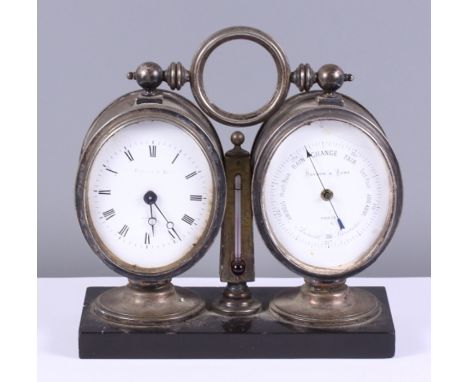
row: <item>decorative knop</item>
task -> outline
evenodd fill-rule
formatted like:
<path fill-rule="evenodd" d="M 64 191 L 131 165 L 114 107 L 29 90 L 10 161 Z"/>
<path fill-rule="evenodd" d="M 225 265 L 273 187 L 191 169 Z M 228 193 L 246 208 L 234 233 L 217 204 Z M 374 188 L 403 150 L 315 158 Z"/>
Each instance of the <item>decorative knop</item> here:
<path fill-rule="evenodd" d="M 243 133 L 239 131 L 235 131 L 237 132 L 232 133 L 231 138 L 231 142 L 232 142 L 234 146 L 239 147 L 244 143 L 245 137 Z"/>
<path fill-rule="evenodd" d="M 294 72 L 291 73 L 290 77 L 290 81 L 296 85 L 300 91 L 309 91 L 312 86 L 316 80 L 316 75 L 313 70 L 309 64 L 303 64 L 301 63 Z"/>
<path fill-rule="evenodd" d="M 176 89 L 180 90 L 183 85 L 190 80 L 190 75 L 188 70 L 179 62 L 175 63 L 173 61 L 164 72 L 164 79 L 172 90 Z"/>

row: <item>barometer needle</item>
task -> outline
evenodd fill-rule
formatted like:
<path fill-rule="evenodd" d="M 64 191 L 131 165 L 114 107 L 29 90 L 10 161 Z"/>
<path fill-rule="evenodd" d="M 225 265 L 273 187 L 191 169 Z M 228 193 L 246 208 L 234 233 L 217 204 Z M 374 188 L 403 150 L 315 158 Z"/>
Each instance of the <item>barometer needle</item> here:
<path fill-rule="evenodd" d="M 321 185 L 325 194 L 328 191 L 324 185 L 324 184 L 318 172 L 312 159 L 312 155 L 311 154 L 308 150 L 306 146 L 304 146 L 306 153 L 306 155 L 312 165 Z M 330 196 L 330 198 L 326 198 L 329 202 L 333 210 L 337 220 L 337 223 L 340 229 L 341 230 L 345 229 L 345 227 L 343 223 L 339 217 L 333 204 L 333 203 Z"/>

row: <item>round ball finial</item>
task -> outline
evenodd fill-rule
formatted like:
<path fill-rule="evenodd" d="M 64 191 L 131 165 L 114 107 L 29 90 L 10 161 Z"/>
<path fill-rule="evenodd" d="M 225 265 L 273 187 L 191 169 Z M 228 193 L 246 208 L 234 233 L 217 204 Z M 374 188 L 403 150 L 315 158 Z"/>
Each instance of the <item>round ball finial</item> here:
<path fill-rule="evenodd" d="M 317 72 L 317 81 L 319 85 L 324 91 L 328 93 L 332 93 L 339 89 L 342 85 L 345 80 L 350 80 L 350 75 L 344 73 L 344 71 L 338 66 L 334 64 L 326 64 L 321 67 Z"/>
<path fill-rule="evenodd" d="M 146 62 L 138 66 L 138 67 L 131 77 L 136 80 L 139 85 L 144 89 L 149 92 L 153 92 L 161 83 L 163 79 L 163 71 L 161 67 L 157 63 L 151 62 Z"/>
<path fill-rule="evenodd" d="M 239 131 L 235 131 L 237 132 L 232 133 L 231 137 L 231 141 L 235 146 L 239 146 L 242 145 L 245 139 L 245 137 L 243 133 Z"/>

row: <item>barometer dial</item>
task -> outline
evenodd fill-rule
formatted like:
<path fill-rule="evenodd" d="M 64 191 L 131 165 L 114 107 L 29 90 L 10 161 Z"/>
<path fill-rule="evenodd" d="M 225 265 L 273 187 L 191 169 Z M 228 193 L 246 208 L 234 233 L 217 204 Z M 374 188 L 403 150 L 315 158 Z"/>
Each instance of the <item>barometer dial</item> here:
<path fill-rule="evenodd" d="M 268 166 L 262 192 L 267 224 L 275 238 L 295 260 L 313 267 L 337 270 L 344 270 L 367 254 L 369 248 L 373 247 L 386 228 L 391 212 L 392 196 L 391 177 L 384 157 L 370 137 L 349 123 L 335 120 L 319 120 L 297 130 L 288 136 L 277 149 Z"/>
<path fill-rule="evenodd" d="M 260 232 L 274 255 L 296 272 L 310 277 L 341 277 L 355 273 L 371 263 L 383 250 L 395 228 L 401 208 L 401 191 L 399 170 L 390 147 L 380 128 L 375 128 L 355 117 L 346 118 L 347 114 L 342 112 L 342 118 L 304 117 L 303 121 L 294 125 L 294 121 L 281 127 L 268 124 L 262 133 L 255 157 L 253 202 Z M 275 138 L 267 141 L 268 129 L 275 131 Z"/>

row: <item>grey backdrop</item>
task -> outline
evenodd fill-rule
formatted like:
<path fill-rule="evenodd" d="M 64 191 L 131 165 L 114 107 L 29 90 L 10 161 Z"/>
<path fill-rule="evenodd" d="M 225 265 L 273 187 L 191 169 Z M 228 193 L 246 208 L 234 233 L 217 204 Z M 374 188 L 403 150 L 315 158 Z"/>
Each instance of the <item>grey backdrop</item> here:
<path fill-rule="evenodd" d="M 145 60 L 154 60 L 164 67 L 173 61 L 180 61 L 189 68 L 192 56 L 203 40 L 216 30 L 233 25 L 246 25 L 260 28 L 276 39 L 286 52 L 292 69 L 302 62 L 309 62 L 315 70 L 324 63 L 334 62 L 355 75 L 355 81 L 344 85 L 343 91 L 366 106 L 383 125 L 401 165 L 405 195 L 403 214 L 395 237 L 379 260 L 362 274 L 366 276 L 430 276 L 430 2 L 421 0 L 357 1 L 190 1 L 40 0 L 38 7 L 38 276 L 103 276 L 112 274 L 90 250 L 81 234 L 74 210 L 74 180 L 81 143 L 88 127 L 100 110 L 120 95 L 136 89 L 136 83 L 125 79 L 126 73 Z M 276 75 L 274 65 L 267 53 L 250 43 L 233 42 L 219 48 L 207 63 L 206 76 L 208 93 L 219 105 L 235 111 L 252 110 L 263 102 L 272 90 Z M 258 276 L 293 276 L 268 253 L 256 232 L 256 271 Z M 217 276 L 219 240 L 217 240 L 204 258 L 184 275 L 189 276 Z M 233 128 L 215 124 L 226 149 Z M 249 148 L 258 127 L 243 129 Z M 193 100 L 188 85 L 180 93 Z"/>

